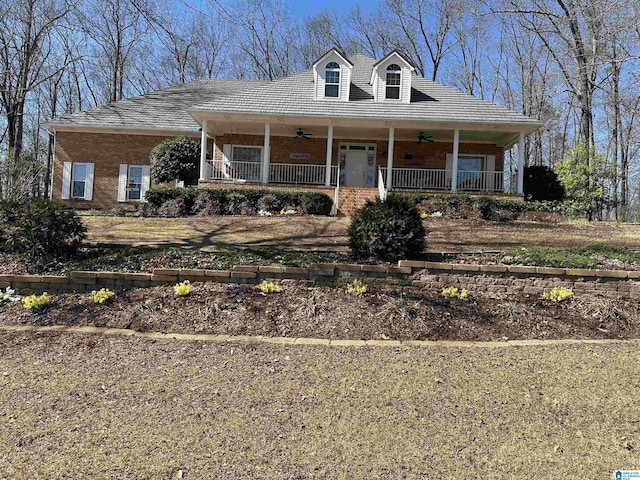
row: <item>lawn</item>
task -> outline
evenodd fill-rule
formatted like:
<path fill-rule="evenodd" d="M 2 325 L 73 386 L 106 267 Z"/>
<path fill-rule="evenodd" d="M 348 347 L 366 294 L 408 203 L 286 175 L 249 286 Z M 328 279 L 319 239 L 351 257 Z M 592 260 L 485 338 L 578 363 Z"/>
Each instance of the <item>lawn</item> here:
<path fill-rule="evenodd" d="M 187 246 L 208 250 L 218 250 L 231 248 L 265 246 L 292 249 L 346 251 L 348 247 L 347 230 L 350 220 L 346 217 L 266 217 L 232 217 L 142 218 L 99 216 L 83 216 L 89 230 L 89 242 L 135 245 L 166 245 Z M 428 230 L 427 241 L 429 252 L 452 252 L 505 251 L 515 248 L 531 246 L 543 246 L 555 248 L 577 247 L 596 242 L 606 242 L 610 245 L 640 248 L 640 225 L 608 222 L 581 222 L 569 221 L 557 224 L 528 222 L 499 223 L 477 220 L 430 219 L 426 223 Z"/>
<path fill-rule="evenodd" d="M 293 346 L 162 340 L 62 333 L 0 333 L 0 478 L 31 479 L 76 478 L 196 479 L 311 478 L 341 479 L 508 478 L 546 479 L 551 478 L 609 479 L 614 470 L 636 468 L 640 463 L 638 410 L 640 354 L 637 343 L 480 348 L 429 347 L 425 348 Z"/>

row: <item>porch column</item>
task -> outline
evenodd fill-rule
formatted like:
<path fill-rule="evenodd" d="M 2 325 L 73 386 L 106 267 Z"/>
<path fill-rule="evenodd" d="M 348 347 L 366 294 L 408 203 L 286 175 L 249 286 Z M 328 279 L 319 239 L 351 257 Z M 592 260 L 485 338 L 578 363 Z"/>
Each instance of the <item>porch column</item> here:
<path fill-rule="evenodd" d="M 199 180 L 202 181 L 206 180 L 207 158 L 207 140 L 208 136 L 207 131 L 207 120 L 202 120 L 201 137 L 200 162 L 200 173 Z"/>
<path fill-rule="evenodd" d="M 262 184 L 269 184 L 270 162 L 270 124 L 266 122 L 264 133 L 263 159 Z"/>
<path fill-rule="evenodd" d="M 333 143 L 333 126 L 328 126 L 327 147 L 326 157 L 325 180 L 325 186 L 330 186 L 331 178 L 332 155 Z"/>
<path fill-rule="evenodd" d="M 520 132 L 519 136 L 518 147 L 518 161 L 517 184 L 517 195 L 524 195 L 523 183 L 524 179 L 525 157 L 525 137 L 523 132 Z"/>
<path fill-rule="evenodd" d="M 388 138 L 387 161 L 387 171 L 386 188 L 388 191 L 392 189 L 392 175 L 394 147 L 395 132 L 395 128 L 389 128 Z"/>
<path fill-rule="evenodd" d="M 454 133 L 453 144 L 452 167 L 451 188 L 451 192 L 457 192 L 458 168 L 459 144 L 459 135 L 460 131 L 455 129 Z"/>

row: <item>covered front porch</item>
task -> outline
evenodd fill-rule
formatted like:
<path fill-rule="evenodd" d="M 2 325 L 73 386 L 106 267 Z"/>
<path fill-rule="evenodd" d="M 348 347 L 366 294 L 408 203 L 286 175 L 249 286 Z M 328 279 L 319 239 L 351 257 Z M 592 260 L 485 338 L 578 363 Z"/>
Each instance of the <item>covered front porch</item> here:
<path fill-rule="evenodd" d="M 432 190 L 437 191 L 522 194 L 525 132 L 512 128 L 478 130 L 477 126 L 398 122 L 276 117 L 257 118 L 253 116 L 235 114 L 199 119 L 202 124 L 200 174 L 201 182 L 229 182 L 304 186 L 382 188 L 388 190 Z M 518 169 L 513 175 L 505 173 L 505 151 L 517 145 Z M 318 125 L 319 120 L 332 123 L 328 125 Z"/>

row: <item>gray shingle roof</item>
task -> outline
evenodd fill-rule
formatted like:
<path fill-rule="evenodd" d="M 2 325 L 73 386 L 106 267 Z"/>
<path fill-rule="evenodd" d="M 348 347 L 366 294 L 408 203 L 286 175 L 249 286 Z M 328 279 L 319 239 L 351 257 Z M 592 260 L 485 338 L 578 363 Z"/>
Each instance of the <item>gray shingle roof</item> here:
<path fill-rule="evenodd" d="M 339 117 L 368 119 L 413 120 L 494 124 L 523 124 L 529 126 L 535 126 L 541 124 L 537 120 L 489 102 L 477 98 L 436 82 L 425 79 L 416 75 L 412 76 L 412 98 L 410 104 L 374 102 L 372 88 L 369 83 L 372 70 L 376 60 L 363 55 L 351 55 L 350 59 L 354 64 L 349 102 L 325 100 L 314 100 L 313 70 L 305 71 L 244 92 L 211 101 L 194 104 L 190 110 L 195 111 L 253 113 L 300 116 Z"/>
<path fill-rule="evenodd" d="M 90 126 L 98 127 L 152 129 L 175 131 L 198 131 L 200 125 L 188 114 L 187 109 L 205 100 L 211 104 L 223 97 L 262 85 L 264 82 L 240 80 L 211 79 L 190 82 L 129 99 L 115 102 L 89 110 L 66 115 L 52 120 L 45 125 L 48 128 L 76 126 Z"/>

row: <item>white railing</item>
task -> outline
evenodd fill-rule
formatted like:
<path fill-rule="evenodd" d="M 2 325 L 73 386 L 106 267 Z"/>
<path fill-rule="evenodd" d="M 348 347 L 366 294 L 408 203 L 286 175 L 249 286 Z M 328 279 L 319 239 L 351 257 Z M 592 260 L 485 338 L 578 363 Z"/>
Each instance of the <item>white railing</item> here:
<path fill-rule="evenodd" d="M 292 164 L 271 163 L 269 171 L 269 183 L 275 183 L 309 185 L 325 185 L 326 165 Z M 238 162 L 234 161 L 228 162 L 207 160 L 206 178 L 214 180 L 240 180 L 250 182 L 260 182 L 262 178 L 262 167 L 260 163 L 252 162 Z M 335 186 L 338 172 L 338 166 L 332 166 L 330 172 L 330 185 Z"/>
<path fill-rule="evenodd" d="M 403 168 L 393 168 L 392 187 L 397 189 L 446 190 L 451 190 L 452 171 L 441 169 Z M 504 192 L 504 173 L 501 171 L 458 171 L 457 180 L 457 190 L 464 191 Z M 380 168 L 385 182 L 386 182 L 387 174 L 387 168 Z"/>
<path fill-rule="evenodd" d="M 233 161 L 229 162 L 208 160 L 210 178 L 214 180 L 240 180 L 250 182 L 261 182 L 261 171 L 262 173 L 261 163 L 255 162 L 243 162 Z"/>
<path fill-rule="evenodd" d="M 324 165 L 292 164 L 287 164 L 275 163 L 270 165 L 269 183 L 285 183 L 315 185 L 324 185 L 326 169 Z"/>

